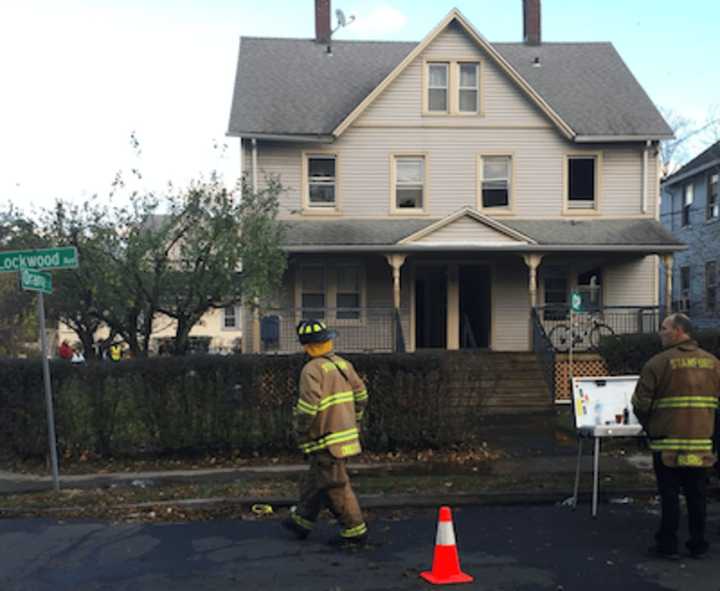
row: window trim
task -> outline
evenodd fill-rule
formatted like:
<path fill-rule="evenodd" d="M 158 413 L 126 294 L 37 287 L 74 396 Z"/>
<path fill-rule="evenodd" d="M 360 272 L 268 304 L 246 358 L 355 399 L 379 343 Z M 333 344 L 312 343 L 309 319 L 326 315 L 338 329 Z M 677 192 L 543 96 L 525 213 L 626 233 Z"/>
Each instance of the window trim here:
<path fill-rule="evenodd" d="M 705 312 L 712 315 L 717 314 L 717 306 L 718 268 L 717 261 L 711 260 L 704 263 L 704 279 L 703 302 Z M 714 297 L 712 307 L 709 306 L 708 289 L 712 289 L 714 293 Z M 708 280 L 710 277 L 708 273 L 708 269 L 709 265 L 712 265 L 713 272 L 712 281 L 710 284 Z"/>
<path fill-rule="evenodd" d="M 482 101 L 481 97 L 482 79 L 482 62 L 478 59 L 475 59 L 467 61 L 463 60 L 458 60 L 454 63 L 457 70 L 456 81 L 457 79 L 456 98 L 456 111 L 454 114 L 461 116 L 476 116 L 482 113 Z M 461 65 L 476 65 L 476 85 L 475 89 L 477 92 L 476 109 L 473 111 L 462 111 L 460 108 L 460 90 L 469 90 L 469 88 L 461 88 L 460 84 L 461 76 Z"/>
<path fill-rule="evenodd" d="M 576 151 L 565 153 L 562 159 L 562 214 L 566 216 L 596 216 L 600 215 L 603 185 L 603 152 L 599 151 L 585 152 Z M 579 158 L 595 158 L 595 169 L 594 188 L 595 198 L 593 202 L 593 207 L 581 208 L 570 207 L 569 192 L 569 166 L 570 160 Z"/>
<path fill-rule="evenodd" d="M 294 295 L 296 323 L 302 319 L 302 270 L 306 267 L 323 267 L 325 283 L 324 290 L 326 314 L 324 320 L 331 328 L 337 326 L 365 326 L 367 322 L 367 278 L 365 261 L 357 258 L 347 259 L 309 259 L 301 262 L 297 265 L 294 277 Z M 359 275 L 360 316 L 356 319 L 337 319 L 337 267 L 358 267 Z"/>
<path fill-rule="evenodd" d="M 695 199 L 694 182 L 692 181 L 684 185 L 681 194 L 681 211 L 680 228 L 686 228 L 692 226 L 692 213 L 691 209 Z M 688 189 L 690 196 L 690 202 L 686 203 L 688 193 Z M 687 209 L 687 223 L 685 223 L 685 213 Z"/>
<path fill-rule="evenodd" d="M 302 212 L 305 215 L 336 216 L 341 214 L 340 201 L 340 159 L 337 151 L 325 150 L 302 150 L 301 192 Z M 311 205 L 309 197 L 309 160 L 314 157 L 334 157 L 335 161 L 335 202 L 333 207 L 315 206 Z"/>
<path fill-rule="evenodd" d="M 390 181 L 389 192 L 390 206 L 389 211 L 390 215 L 399 216 L 425 216 L 429 215 L 429 197 L 430 175 L 429 171 L 430 165 L 429 153 L 424 151 L 399 151 L 390 153 L 389 161 L 390 169 Z M 423 207 L 418 209 L 414 208 L 400 208 L 396 207 L 396 160 L 403 157 L 419 157 L 424 159 L 423 201 Z"/>
<path fill-rule="evenodd" d="M 460 56 L 450 57 L 434 56 L 425 58 L 422 63 L 421 82 L 421 115 L 427 117 L 484 117 L 485 102 L 483 89 L 485 88 L 484 61 L 479 55 Z M 448 107 L 446 111 L 429 111 L 429 64 L 448 64 Z M 460 64 L 477 64 L 478 70 L 477 83 L 478 89 L 477 112 L 460 112 L 459 107 L 459 90 Z"/>
<path fill-rule="evenodd" d="M 514 196 L 516 181 L 516 170 L 515 155 L 514 151 L 484 151 L 476 154 L 476 209 L 482 213 L 488 215 L 515 215 L 515 200 Z M 508 206 L 502 207 L 484 207 L 482 199 L 482 183 L 484 179 L 484 164 L 483 159 L 486 157 L 500 157 L 510 157 L 510 170 L 508 194 Z"/>
<path fill-rule="evenodd" d="M 706 191 L 706 209 L 705 222 L 711 222 L 720 219 L 720 172 L 714 171 L 716 172 L 711 171 L 707 176 Z M 710 199 L 711 195 L 711 189 L 714 184 L 715 186 L 715 202 L 711 209 Z M 713 209 L 715 210 L 715 215 L 711 214 Z M 715 178 L 715 183 L 711 181 Z"/>

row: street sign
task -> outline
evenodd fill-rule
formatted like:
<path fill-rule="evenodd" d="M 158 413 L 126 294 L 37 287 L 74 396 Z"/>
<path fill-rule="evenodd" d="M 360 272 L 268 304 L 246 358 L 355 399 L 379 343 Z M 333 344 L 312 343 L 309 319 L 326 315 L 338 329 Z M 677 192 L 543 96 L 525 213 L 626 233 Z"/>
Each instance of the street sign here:
<path fill-rule="evenodd" d="M 58 247 L 52 248 L 33 250 L 0 252 L 0 272 L 14 272 L 22 269 L 39 270 L 58 269 L 77 268 L 79 265 L 78 253 L 76 247 Z"/>
<path fill-rule="evenodd" d="M 36 291 L 48 294 L 52 294 L 52 275 L 48 272 L 40 271 L 36 271 L 28 269 L 23 269 L 20 271 L 21 287 L 25 290 Z"/>
<path fill-rule="evenodd" d="M 571 308 L 573 312 L 580 312 L 582 307 L 582 298 L 580 292 L 571 292 Z"/>

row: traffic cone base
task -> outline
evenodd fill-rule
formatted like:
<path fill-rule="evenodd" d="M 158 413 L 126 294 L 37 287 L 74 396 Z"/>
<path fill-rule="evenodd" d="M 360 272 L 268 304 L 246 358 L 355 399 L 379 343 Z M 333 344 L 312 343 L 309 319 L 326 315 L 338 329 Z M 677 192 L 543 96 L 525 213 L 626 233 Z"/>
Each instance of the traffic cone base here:
<path fill-rule="evenodd" d="M 441 507 L 440 511 L 436 541 L 433 559 L 432 570 L 423 572 L 419 575 L 430 583 L 439 585 L 443 584 L 464 583 L 473 582 L 473 577 L 461 571 L 454 533 L 451 512 L 449 507 Z"/>

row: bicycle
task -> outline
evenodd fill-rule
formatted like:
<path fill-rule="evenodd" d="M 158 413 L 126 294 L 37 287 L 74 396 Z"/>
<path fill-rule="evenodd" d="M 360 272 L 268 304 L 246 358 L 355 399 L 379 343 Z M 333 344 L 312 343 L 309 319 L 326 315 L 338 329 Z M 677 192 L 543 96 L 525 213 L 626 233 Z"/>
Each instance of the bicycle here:
<path fill-rule="evenodd" d="M 570 339 L 572 338 L 573 349 L 580 350 L 597 350 L 602 338 L 607 337 L 615 336 L 614 330 L 595 316 L 591 316 L 589 322 L 585 322 L 583 326 L 577 326 L 572 328 L 567 324 L 558 324 L 549 332 L 548 337 L 557 351 L 562 352 L 568 351 L 570 347 Z"/>

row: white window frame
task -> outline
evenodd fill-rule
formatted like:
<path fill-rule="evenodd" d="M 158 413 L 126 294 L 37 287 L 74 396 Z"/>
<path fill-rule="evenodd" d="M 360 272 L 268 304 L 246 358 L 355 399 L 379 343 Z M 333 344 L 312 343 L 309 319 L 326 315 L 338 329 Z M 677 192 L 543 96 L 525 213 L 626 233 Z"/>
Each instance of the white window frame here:
<path fill-rule="evenodd" d="M 426 61 L 424 70 L 426 83 L 424 90 L 424 110 L 427 114 L 436 115 L 448 115 L 451 111 L 451 62 L 446 60 L 439 60 L 435 61 Z M 446 108 L 443 110 L 431 110 L 430 105 L 430 90 L 444 90 L 446 98 Z M 446 86 L 431 86 L 430 68 L 444 65 L 446 76 Z"/>
<path fill-rule="evenodd" d="M 599 215 L 603 183 L 602 180 L 603 159 L 602 152 L 576 152 L 566 154 L 563 160 L 563 214 L 570 216 Z M 574 202 L 570 200 L 570 161 L 579 159 L 594 159 L 594 200 L 585 202 Z M 583 205 L 578 205 L 578 203 L 583 203 Z"/>
<path fill-rule="evenodd" d="M 681 213 L 681 228 L 692 226 L 692 211 L 691 209 L 694 202 L 694 186 L 693 181 L 684 186 L 682 194 Z M 687 214 L 687 223 L 686 220 L 686 212 Z"/>
<path fill-rule="evenodd" d="M 480 87 L 481 65 L 479 61 L 459 61 L 457 64 L 457 114 L 464 115 L 477 115 L 480 111 Z M 464 90 L 471 90 L 476 92 L 475 109 L 470 111 L 465 111 L 461 109 L 460 93 Z M 475 66 L 475 71 L 476 83 L 474 87 L 461 86 L 461 82 L 462 78 L 461 73 L 462 66 Z"/>
<path fill-rule="evenodd" d="M 330 151 L 315 150 L 302 152 L 302 205 L 303 213 L 313 215 L 339 215 L 340 208 L 339 158 L 337 153 Z M 331 205 L 324 205 L 312 204 L 310 201 L 310 160 L 314 158 L 321 159 L 334 159 L 335 163 L 335 176 L 333 180 L 335 202 Z"/>
<path fill-rule="evenodd" d="M 226 331 L 237 331 L 241 329 L 241 306 L 235 305 L 230 305 L 232 306 L 227 306 L 222 309 L 221 330 Z M 229 310 L 233 310 L 234 325 L 230 326 L 227 325 L 228 314 Z"/>
<path fill-rule="evenodd" d="M 720 173 L 709 173 L 708 178 L 706 192 L 706 222 L 717 220 L 720 216 Z M 711 195 L 714 187 L 714 201 L 711 205 Z"/>
<path fill-rule="evenodd" d="M 705 261 L 704 272 L 704 285 L 703 302 L 705 311 L 713 315 L 717 314 L 718 309 L 717 294 L 717 260 Z M 709 305 L 708 291 L 712 289 L 714 296 L 712 300 L 712 306 Z M 712 266 L 712 274 L 708 274 L 709 266 Z"/>
<path fill-rule="evenodd" d="M 514 213 L 515 160 L 513 152 L 501 151 L 503 152 L 485 152 L 478 154 L 476 164 L 476 208 L 480 211 L 489 215 L 506 215 Z M 483 200 L 484 165 L 486 159 L 504 157 L 509 159 L 509 174 L 507 179 L 508 187 L 508 206 L 484 207 Z"/>
<path fill-rule="evenodd" d="M 426 215 L 429 210 L 429 161 L 428 154 L 424 152 L 395 152 L 390 155 L 390 213 L 396 215 L 406 215 L 411 216 Z M 403 208 L 397 206 L 397 161 L 400 159 L 419 159 L 423 161 L 422 203 L 422 208 Z M 414 186 L 414 184 L 408 184 L 405 186 Z"/>
<path fill-rule="evenodd" d="M 298 266 L 295 277 L 296 322 L 301 321 L 303 314 L 302 297 L 303 293 L 302 282 L 303 269 L 310 267 L 323 267 L 324 279 L 324 308 L 326 312 L 322 320 L 332 327 L 337 326 L 364 326 L 367 322 L 366 304 L 367 300 L 367 282 L 365 265 L 363 261 L 355 259 L 347 260 L 338 259 L 334 260 L 330 259 L 326 261 L 312 261 L 304 262 Z M 337 319 L 337 312 L 338 276 L 337 269 L 346 267 L 353 267 L 358 269 L 359 294 L 359 318 L 353 319 Z"/>

